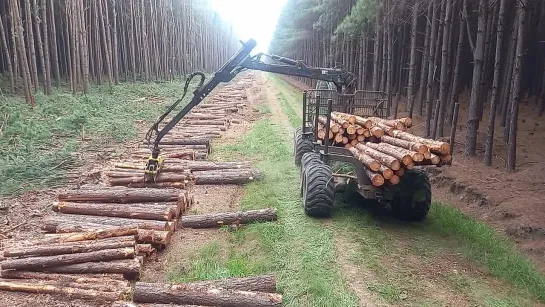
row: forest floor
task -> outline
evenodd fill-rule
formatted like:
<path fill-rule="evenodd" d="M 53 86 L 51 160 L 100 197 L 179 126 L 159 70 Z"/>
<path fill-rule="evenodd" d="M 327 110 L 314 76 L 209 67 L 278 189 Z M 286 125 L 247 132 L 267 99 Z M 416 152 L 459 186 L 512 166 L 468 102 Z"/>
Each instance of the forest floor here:
<path fill-rule="evenodd" d="M 275 207 L 278 211 L 278 222 L 253 224 L 236 230 L 229 228 L 217 230 L 184 230 L 176 233 L 172 243 L 160 256 L 157 262 L 146 267 L 142 278 L 147 281 L 178 282 L 269 273 L 274 273 L 278 278 L 279 291 L 284 295 L 284 306 L 545 306 L 545 278 L 513 246 L 512 242 L 492 228 L 459 212 L 455 207 L 476 217 L 481 217 L 463 208 L 475 206 L 475 198 L 468 203 L 459 191 L 448 192 L 450 186 L 434 188 L 435 201 L 427 221 L 410 225 L 394 220 L 386 214 L 366 208 L 356 201 L 347 203 L 339 199 L 331 219 L 313 219 L 304 215 L 299 194 L 299 170 L 293 165 L 292 138 L 294 128 L 301 125 L 301 92 L 280 78 L 267 74 L 256 74 L 258 81 L 247 91 L 250 107 L 245 110 L 245 121 L 213 144 L 212 160 L 249 160 L 264 173 L 264 179 L 242 187 L 220 186 L 194 187 L 196 202 L 190 213 L 242 210 Z M 14 238 L 27 238 L 36 235 L 35 217 L 45 214 L 56 190 L 47 192 L 26 192 L 19 197 L 5 198 L 1 202 L 11 205 L 8 213 L 1 216 L 12 224 L 3 226 L 0 230 L 8 230 L 24 216 L 30 217 L 23 226 L 11 231 Z M 137 101 L 142 97 L 151 97 L 153 108 L 160 109 L 175 97 L 179 83 L 168 83 L 166 91 L 160 92 L 152 86 L 147 89 L 122 85 L 114 87 L 128 96 L 122 101 Z M 82 161 L 78 183 L 92 180 L 95 163 L 123 154 L 125 146 L 110 142 Z M 2 296 L 0 300 L 11 299 L 10 306 L 34 306 L 37 300 L 28 295 Z M 53 297 L 42 295 L 40 301 L 49 306 L 84 306 Z M 142 115 L 126 113 L 133 118 L 131 128 L 144 132 L 146 126 L 138 120 L 144 119 Z M 456 175 L 445 171 L 434 178 Z M 28 189 L 43 188 L 52 184 L 48 182 Z M 500 181 L 507 177 L 494 175 Z"/>

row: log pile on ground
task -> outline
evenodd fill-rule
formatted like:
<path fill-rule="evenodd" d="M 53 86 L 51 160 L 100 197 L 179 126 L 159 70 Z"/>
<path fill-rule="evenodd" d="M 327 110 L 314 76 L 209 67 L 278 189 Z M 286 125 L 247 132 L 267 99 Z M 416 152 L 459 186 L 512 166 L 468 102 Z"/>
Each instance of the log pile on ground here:
<path fill-rule="evenodd" d="M 439 165 L 450 164 L 452 159 L 450 148 L 450 144 L 413 135 L 409 131 L 413 121 L 409 118 L 389 119 L 383 119 L 375 117 L 364 117 L 338 112 L 332 112 L 328 138 L 331 145 L 346 148 L 368 168 L 367 173 L 373 185 L 380 186 L 386 184 L 397 185 L 405 170 L 421 165 Z M 327 119 L 324 115 L 318 119 L 318 139 L 324 142 L 327 134 Z"/>
<path fill-rule="evenodd" d="M 255 180 L 259 180 L 262 176 L 261 172 L 251 168 L 250 162 L 224 162 L 202 161 L 180 160 L 166 160 L 162 170 L 157 176 L 154 182 L 145 182 L 144 170 L 145 166 L 145 162 L 131 162 L 115 163 L 112 169 L 104 173 L 110 186 L 142 187 L 149 186 L 167 188 L 171 187 L 180 188 L 184 188 L 189 184 L 203 185 L 206 184 L 244 184 Z"/>

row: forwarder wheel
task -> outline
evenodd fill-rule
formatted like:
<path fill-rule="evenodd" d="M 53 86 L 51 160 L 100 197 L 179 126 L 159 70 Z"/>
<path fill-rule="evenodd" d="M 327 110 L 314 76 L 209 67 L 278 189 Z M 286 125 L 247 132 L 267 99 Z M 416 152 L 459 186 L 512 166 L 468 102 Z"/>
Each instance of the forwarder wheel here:
<path fill-rule="evenodd" d="M 296 128 L 295 132 L 294 133 L 294 147 L 293 145 L 294 153 L 293 151 L 294 157 L 294 161 L 297 166 L 301 165 L 301 161 L 302 157 L 304 154 L 313 150 L 313 145 L 311 140 L 303 137 L 301 128 Z"/>
<path fill-rule="evenodd" d="M 330 216 L 333 207 L 335 191 L 331 168 L 327 165 L 321 162 L 316 162 L 312 161 L 303 167 L 302 178 L 302 192 L 304 212 L 308 215 L 314 217 L 325 217 Z"/>
<path fill-rule="evenodd" d="M 407 221 L 421 221 L 425 219 L 429 211 L 431 204 L 431 187 L 428 176 L 423 170 L 414 169 L 406 171 L 398 187 L 398 190 L 394 197 L 394 200 L 391 202 L 392 212 L 395 218 Z"/>

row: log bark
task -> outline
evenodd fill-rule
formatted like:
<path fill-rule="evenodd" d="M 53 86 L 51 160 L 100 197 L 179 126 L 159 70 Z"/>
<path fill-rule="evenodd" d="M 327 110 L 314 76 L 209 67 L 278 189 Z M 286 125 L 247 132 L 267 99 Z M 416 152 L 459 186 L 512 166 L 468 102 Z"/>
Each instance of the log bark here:
<path fill-rule="evenodd" d="M 429 149 L 432 152 L 440 154 L 450 154 L 450 144 L 445 142 L 435 141 L 436 140 L 427 139 L 415 136 L 409 133 L 397 130 L 393 132 L 393 137 L 412 142 L 420 143 L 426 145 Z"/>
<path fill-rule="evenodd" d="M 89 262 L 116 260 L 132 258 L 135 256 L 134 248 L 121 248 L 117 249 L 112 249 L 83 253 L 48 256 L 17 259 L 9 259 L 2 262 L 1 265 L 2 270 L 15 269 L 24 270 L 40 268 L 52 267 Z"/>
<path fill-rule="evenodd" d="M 215 288 L 192 287 L 187 285 L 181 286 L 169 286 L 158 288 L 156 284 L 150 283 L 137 282 L 134 289 L 133 301 L 139 303 L 164 303 L 187 304 L 196 304 L 212 306 L 239 307 L 255 307 L 282 306 L 282 296 L 278 294 L 258 292 L 253 292 Z"/>
<path fill-rule="evenodd" d="M 209 228 L 220 227 L 224 225 L 239 224 L 244 224 L 262 221 L 275 221 L 277 218 L 276 210 L 271 208 L 267 209 L 236 212 L 220 213 L 204 215 L 192 215 L 182 216 L 180 223 L 182 228 Z"/>
<path fill-rule="evenodd" d="M 134 204 L 121 204 L 99 203 L 83 203 L 61 202 L 55 202 L 52 207 L 53 211 L 70 214 L 116 217 L 139 219 L 171 221 L 177 214 L 178 210 L 173 210 L 171 205 L 149 204 L 138 205 Z"/>
<path fill-rule="evenodd" d="M 60 215 L 56 215 L 50 216 L 44 219 L 44 229 L 50 229 L 55 228 L 64 224 L 69 225 L 76 225 L 80 223 L 85 226 L 85 223 L 102 225 L 105 229 L 109 226 L 120 227 L 136 227 L 144 229 L 149 229 L 167 231 L 174 230 L 171 222 L 148 220 L 142 220 L 122 218 L 110 217 L 84 216 L 68 214 L 64 214 Z"/>
<path fill-rule="evenodd" d="M 212 184 L 245 184 L 257 180 L 261 179 L 262 175 L 260 172 L 254 171 L 245 171 L 238 170 L 230 172 L 212 172 L 208 171 L 194 172 L 194 176 L 193 174 L 195 184 L 199 185 Z"/>
<path fill-rule="evenodd" d="M 137 256 L 143 256 L 148 257 L 156 253 L 156 249 L 150 244 L 136 244 L 135 248 L 135 252 Z"/>
<path fill-rule="evenodd" d="M 113 186 L 128 186 L 134 184 L 140 184 L 149 182 L 145 175 L 143 171 L 141 174 L 133 174 L 133 177 L 113 178 L 109 177 L 108 183 Z M 166 182 L 179 183 L 177 182 L 187 183 L 191 180 L 191 176 L 189 174 L 167 173 L 160 172 L 153 180 L 154 181 L 149 183 L 168 183 Z"/>
<path fill-rule="evenodd" d="M 0 280 L 0 290 L 16 292 L 34 293 L 41 294 L 56 294 L 67 295 L 72 298 L 89 299 L 96 301 L 114 301 L 123 299 L 124 293 L 122 292 L 108 292 L 84 289 L 67 287 L 40 283 L 26 283 L 4 280 Z"/>
<path fill-rule="evenodd" d="M 397 170 L 401 167 L 401 163 L 395 158 L 367 146 L 363 144 L 359 143 L 360 144 L 355 145 L 355 147 L 371 157 L 377 160 L 382 164 L 388 167 L 393 170 Z"/>
<path fill-rule="evenodd" d="M 140 276 L 141 265 L 135 257 L 134 259 L 121 260 L 102 262 L 90 262 L 75 264 L 43 268 L 34 268 L 33 271 L 47 272 L 52 273 L 83 274 L 122 274 L 127 279 L 131 280 L 138 279 Z"/>
<path fill-rule="evenodd" d="M 407 127 L 404 123 L 405 119 L 401 120 L 395 119 L 384 119 L 376 117 L 369 117 L 368 119 L 372 121 L 376 124 L 376 123 L 380 123 L 387 126 L 394 128 L 398 130 L 405 131 Z"/>
<path fill-rule="evenodd" d="M 348 150 L 359 160 L 372 171 L 379 171 L 381 167 L 381 166 L 380 162 L 374 159 L 360 150 L 354 147 L 349 147 Z"/>
<path fill-rule="evenodd" d="M 170 231 L 161 231 L 145 229 L 138 229 L 136 239 L 138 243 L 148 243 L 156 245 L 165 246 L 169 245 L 171 240 L 172 232 Z"/>
<path fill-rule="evenodd" d="M 185 161 L 174 165 L 164 165 L 163 172 L 179 172 L 184 170 L 197 171 L 223 170 L 230 169 L 248 169 L 250 166 L 250 162 L 225 162 L 203 161 Z"/>
<path fill-rule="evenodd" d="M 183 304 L 185 305 L 173 304 L 156 304 L 152 303 L 148 304 L 135 304 L 131 302 L 121 301 L 117 301 L 112 304 L 111 307 L 205 307 L 207 306 L 197 305 L 189 305 Z"/>
<path fill-rule="evenodd" d="M 387 143 L 392 145 L 413 151 L 415 151 L 424 154 L 428 152 L 429 152 L 429 150 L 427 146 L 423 144 L 415 142 L 412 142 L 397 138 L 395 138 L 388 136 L 385 136 L 381 137 L 381 142 Z"/>
<path fill-rule="evenodd" d="M 50 256 L 66 254 L 84 253 L 110 249 L 116 249 L 130 247 L 134 247 L 136 243 L 134 237 L 118 237 L 111 240 L 100 240 L 91 242 L 63 243 L 47 245 L 40 245 L 8 249 L 4 251 L 4 257 L 23 257 L 46 256 Z"/>
<path fill-rule="evenodd" d="M 382 152 L 393 156 L 399 159 L 403 164 L 407 165 L 413 161 L 418 162 L 424 160 L 424 155 L 418 152 L 409 150 L 386 143 L 377 143 L 379 144 L 370 143 L 366 144 L 366 145 L 377 150 Z"/>
<path fill-rule="evenodd" d="M 119 188 L 109 188 L 97 187 L 97 190 L 85 189 L 75 190 L 59 194 L 57 198 L 61 201 L 76 202 L 103 202 L 126 203 L 155 202 L 176 202 L 180 200 L 180 191 L 172 190 L 137 189 Z"/>
<path fill-rule="evenodd" d="M 365 170 L 367 175 L 371 181 L 372 185 L 378 187 L 379 187 L 383 185 L 385 181 L 383 176 L 379 174 L 372 171 L 366 170 Z"/>
<path fill-rule="evenodd" d="M 203 145 L 210 146 L 210 138 L 201 138 L 198 137 L 194 138 L 190 138 L 174 140 L 162 140 L 160 141 L 160 145 Z M 144 142 L 145 145 L 148 142 Z"/>
<path fill-rule="evenodd" d="M 91 240 L 97 240 L 107 238 L 127 236 L 132 235 L 136 235 L 139 230 L 135 227 L 114 227 L 109 229 L 97 231 L 74 233 L 60 234 L 56 234 L 54 237 L 46 238 L 42 240 L 32 242 L 29 244 L 40 245 L 45 244 L 62 243 L 75 242 Z"/>
<path fill-rule="evenodd" d="M 2 278 L 13 279 L 21 279 L 44 280 L 49 280 L 59 282 L 67 282 L 83 284 L 103 283 L 119 288 L 130 287 L 130 283 L 124 279 L 123 275 L 105 274 L 99 277 L 91 277 L 84 275 L 77 275 L 61 274 L 37 272 L 9 270 L 5 270 L 1 272 Z"/>
<path fill-rule="evenodd" d="M 261 275 L 259 276 L 255 276 L 236 278 L 232 278 L 216 280 L 201 281 L 195 282 L 187 283 L 187 285 L 197 287 L 211 287 L 234 290 L 249 291 L 272 293 L 277 293 L 276 284 L 276 277 L 273 275 Z"/>
<path fill-rule="evenodd" d="M 187 186 L 185 182 L 161 182 L 157 183 L 151 182 L 145 182 L 143 183 L 131 183 L 126 185 L 127 187 L 134 188 L 138 188 L 159 189 L 173 189 L 171 188 L 183 189 Z M 118 185 L 121 186 L 125 186 L 123 185 Z"/>

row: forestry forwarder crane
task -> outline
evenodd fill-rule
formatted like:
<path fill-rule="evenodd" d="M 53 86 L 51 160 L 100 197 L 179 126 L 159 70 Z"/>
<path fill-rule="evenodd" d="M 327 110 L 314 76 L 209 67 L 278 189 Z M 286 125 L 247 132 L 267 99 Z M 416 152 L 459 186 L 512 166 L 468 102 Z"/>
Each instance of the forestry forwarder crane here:
<path fill-rule="evenodd" d="M 299 76 L 334 83 L 339 93 L 343 92 L 354 84 L 355 76 L 346 70 L 338 68 L 322 68 L 310 67 L 303 62 L 279 56 L 260 53 L 254 56 L 250 56 L 250 52 L 255 48 L 256 42 L 253 38 L 246 42 L 241 42 L 243 46 L 228 62 L 224 64 L 206 84 L 204 84 L 205 76 L 203 72 L 195 72 L 189 75 L 185 83 L 183 95 L 179 100 L 175 101 L 159 119 L 155 122 L 146 135 L 146 139 L 149 145 L 153 144 L 152 153 L 146 165 L 145 170 L 146 180 L 153 180 L 160 171 L 163 163 L 163 159 L 160 155 L 160 150 L 159 146 L 162 138 L 181 120 L 222 82 L 229 82 L 239 73 L 248 69 L 257 70 L 292 76 Z M 179 104 L 186 96 L 189 84 L 195 76 L 200 76 L 200 81 L 197 88 L 193 93 L 192 100 L 159 131 L 159 125 Z M 265 56 L 275 61 L 283 63 L 283 65 L 277 64 L 269 64 L 261 61 L 261 56 Z"/>

